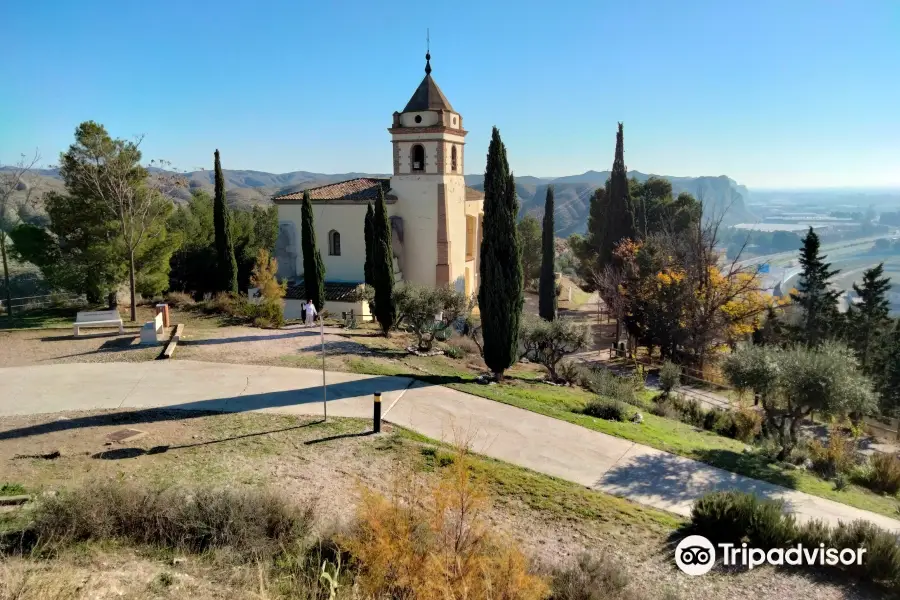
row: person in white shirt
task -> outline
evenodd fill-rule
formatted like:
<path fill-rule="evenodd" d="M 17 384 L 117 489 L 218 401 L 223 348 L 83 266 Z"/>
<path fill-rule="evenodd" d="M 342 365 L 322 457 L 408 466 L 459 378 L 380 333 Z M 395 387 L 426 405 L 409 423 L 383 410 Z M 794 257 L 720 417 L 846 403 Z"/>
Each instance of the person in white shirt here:
<path fill-rule="evenodd" d="M 313 326 L 315 323 L 315 318 L 317 314 L 317 311 L 313 302 L 309 300 L 306 305 L 305 318 L 306 318 L 305 323 L 308 326 Z"/>

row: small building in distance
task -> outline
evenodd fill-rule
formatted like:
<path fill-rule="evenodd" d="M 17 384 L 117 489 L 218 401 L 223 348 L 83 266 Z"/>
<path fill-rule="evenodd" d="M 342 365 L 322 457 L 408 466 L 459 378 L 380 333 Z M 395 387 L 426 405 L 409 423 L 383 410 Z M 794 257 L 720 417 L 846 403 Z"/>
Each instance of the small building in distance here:
<path fill-rule="evenodd" d="M 317 242 L 326 268 L 326 283 L 339 285 L 326 285 L 326 310 L 334 312 L 330 305 L 341 300 L 329 296 L 328 289 L 343 290 L 363 282 L 365 254 L 364 221 L 368 203 L 374 204 L 380 192 L 384 194 L 391 226 L 395 279 L 434 286 L 451 286 L 468 294 L 476 293 L 479 285 L 479 258 L 483 213 L 483 193 L 466 186 L 464 176 L 466 132 L 463 128 L 463 118 L 453 107 L 431 76 L 430 54 L 426 54 L 425 76 L 402 111 L 394 113 L 389 131 L 391 137 L 393 174 L 390 178 L 360 178 L 308 189 L 314 212 Z M 276 253 L 280 275 L 302 296 L 303 261 L 300 234 L 303 190 L 273 198 L 279 213 L 279 237 Z M 293 313 L 289 291 L 287 313 Z"/>

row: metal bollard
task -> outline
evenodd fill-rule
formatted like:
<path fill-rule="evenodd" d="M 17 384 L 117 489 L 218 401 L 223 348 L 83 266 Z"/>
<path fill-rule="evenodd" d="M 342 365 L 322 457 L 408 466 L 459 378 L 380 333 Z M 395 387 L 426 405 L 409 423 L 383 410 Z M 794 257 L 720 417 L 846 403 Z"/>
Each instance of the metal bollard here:
<path fill-rule="evenodd" d="M 381 392 L 374 392 L 374 404 L 373 425 L 373 429 L 375 433 L 380 433 L 381 429 Z"/>

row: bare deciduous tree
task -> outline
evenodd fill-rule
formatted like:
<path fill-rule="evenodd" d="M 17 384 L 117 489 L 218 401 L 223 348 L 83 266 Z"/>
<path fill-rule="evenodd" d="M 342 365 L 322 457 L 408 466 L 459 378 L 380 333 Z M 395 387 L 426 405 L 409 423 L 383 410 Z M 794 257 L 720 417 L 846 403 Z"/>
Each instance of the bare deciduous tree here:
<path fill-rule="evenodd" d="M 34 154 L 30 159 L 23 154 L 15 165 L 5 167 L 0 163 L 0 254 L 2 258 L 3 271 L 6 293 L 6 306 L 8 317 L 12 319 L 13 313 L 11 302 L 11 291 L 7 252 L 7 239 L 9 231 L 21 221 L 21 215 L 25 208 L 31 205 L 33 185 L 29 179 L 29 175 L 37 164 L 41 157 L 39 152 L 35 150 Z"/>

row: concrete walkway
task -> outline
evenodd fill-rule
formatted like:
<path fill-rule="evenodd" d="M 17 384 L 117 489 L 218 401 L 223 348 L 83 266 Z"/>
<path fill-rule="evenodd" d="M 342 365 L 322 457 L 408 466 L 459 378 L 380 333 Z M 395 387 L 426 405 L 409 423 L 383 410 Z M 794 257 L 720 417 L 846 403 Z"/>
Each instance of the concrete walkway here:
<path fill-rule="evenodd" d="M 328 415 L 371 419 L 373 392 L 381 390 L 386 420 L 448 443 L 463 438 L 479 453 L 687 517 L 694 500 L 711 490 L 738 489 L 771 498 L 782 498 L 801 521 L 815 517 L 835 525 L 840 520 L 867 519 L 880 526 L 900 533 L 900 521 L 778 486 L 727 472 L 704 464 L 507 405 L 408 378 L 327 373 Z M 237 412 L 255 411 L 322 416 L 322 372 L 314 370 L 173 360 L 133 363 L 58 364 L 0 369 L 0 440 L 23 438 L 46 431 L 46 427 L 3 428 L 2 416 L 96 409 L 167 408 Z M 73 429 L 87 424 L 77 417 L 53 422 L 59 429 Z"/>

